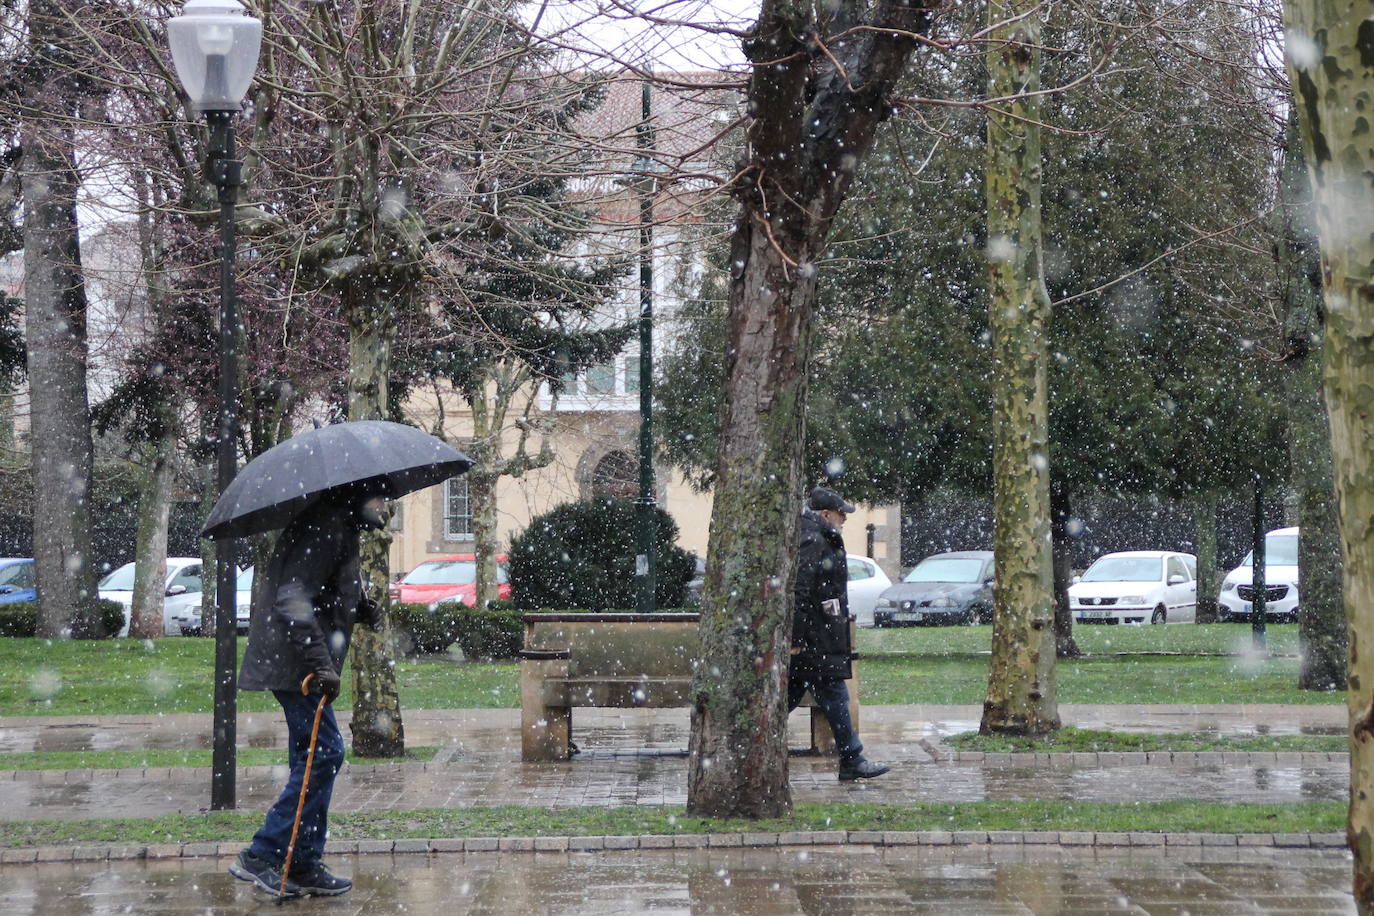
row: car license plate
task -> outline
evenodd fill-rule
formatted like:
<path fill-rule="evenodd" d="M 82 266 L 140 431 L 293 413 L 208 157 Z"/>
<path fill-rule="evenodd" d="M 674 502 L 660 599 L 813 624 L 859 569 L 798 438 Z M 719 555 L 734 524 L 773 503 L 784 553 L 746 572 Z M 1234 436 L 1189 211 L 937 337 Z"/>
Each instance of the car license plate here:
<path fill-rule="evenodd" d="M 919 622 L 923 620 L 923 612 L 897 612 L 894 619 L 901 621 Z"/>
<path fill-rule="evenodd" d="M 1081 611 L 1079 615 L 1080 619 L 1093 620 L 1107 619 L 1108 613 L 1104 611 Z"/>

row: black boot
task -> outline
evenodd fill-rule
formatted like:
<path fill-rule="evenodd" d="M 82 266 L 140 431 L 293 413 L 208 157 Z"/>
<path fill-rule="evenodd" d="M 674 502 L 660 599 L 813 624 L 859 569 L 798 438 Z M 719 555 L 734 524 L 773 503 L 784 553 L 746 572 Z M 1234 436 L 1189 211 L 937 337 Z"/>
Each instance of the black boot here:
<path fill-rule="evenodd" d="M 281 866 L 259 857 L 245 849 L 229 867 L 229 872 L 239 879 L 250 882 L 260 889 L 275 896 L 290 898 L 301 896 L 302 890 L 295 881 L 288 879 L 283 890 Z"/>
<path fill-rule="evenodd" d="M 862 756 L 853 761 L 841 763 L 838 777 L 840 781 L 852 781 L 877 777 L 889 772 L 890 767 L 873 763 Z"/>
<path fill-rule="evenodd" d="M 299 888 L 302 894 L 312 896 L 337 896 L 348 892 L 353 886 L 351 880 L 333 875 L 320 861 L 299 869 L 292 867 L 291 879 Z"/>

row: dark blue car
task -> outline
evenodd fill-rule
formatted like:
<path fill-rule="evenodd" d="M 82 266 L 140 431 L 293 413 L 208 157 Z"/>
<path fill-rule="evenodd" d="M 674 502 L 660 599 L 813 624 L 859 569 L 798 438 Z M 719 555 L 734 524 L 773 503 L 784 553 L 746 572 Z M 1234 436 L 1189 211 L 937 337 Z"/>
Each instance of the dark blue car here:
<path fill-rule="evenodd" d="M 33 560 L 28 558 L 0 558 L 0 604 L 36 601 L 34 565 Z"/>

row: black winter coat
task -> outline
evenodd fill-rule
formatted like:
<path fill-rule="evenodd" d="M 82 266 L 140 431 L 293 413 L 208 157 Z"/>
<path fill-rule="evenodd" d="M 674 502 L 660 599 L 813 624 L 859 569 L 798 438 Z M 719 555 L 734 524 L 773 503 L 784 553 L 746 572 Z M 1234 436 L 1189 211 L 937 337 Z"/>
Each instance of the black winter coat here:
<path fill-rule="evenodd" d="M 794 588 L 793 648 L 801 650 L 791 657 L 790 676 L 794 678 L 833 678 L 848 679 L 851 675 L 851 653 L 847 588 L 848 573 L 846 552 L 840 532 L 823 521 L 819 516 L 807 510 L 802 516 L 798 568 Z"/>
<path fill-rule="evenodd" d="M 353 508 L 324 502 L 306 510 L 283 531 L 265 568 L 256 574 L 261 577 L 260 587 L 256 587 L 239 686 L 246 690 L 298 690 L 303 678 L 328 666 L 341 673 L 362 594 L 359 561 L 359 523 Z"/>

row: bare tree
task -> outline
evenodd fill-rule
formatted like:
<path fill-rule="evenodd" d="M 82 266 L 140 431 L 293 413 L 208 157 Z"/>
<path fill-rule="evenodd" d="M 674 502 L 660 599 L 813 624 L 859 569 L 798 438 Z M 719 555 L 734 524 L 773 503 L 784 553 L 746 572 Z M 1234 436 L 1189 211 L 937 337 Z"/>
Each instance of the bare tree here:
<path fill-rule="evenodd" d="M 890 94 L 931 21 L 931 5 L 895 0 L 827 7 L 764 0 L 757 23 L 743 44 L 752 69 L 748 92 L 747 144 L 731 190 L 741 207 L 732 238 L 726 376 L 721 396 L 722 423 L 701 625 L 702 656 L 694 677 L 688 796 L 688 812 L 703 816 L 770 817 L 791 810 L 786 741 L 786 673 L 790 649 L 791 589 L 795 572 L 807 371 L 811 355 L 817 268 L 834 219 L 878 127 L 890 112 Z"/>

